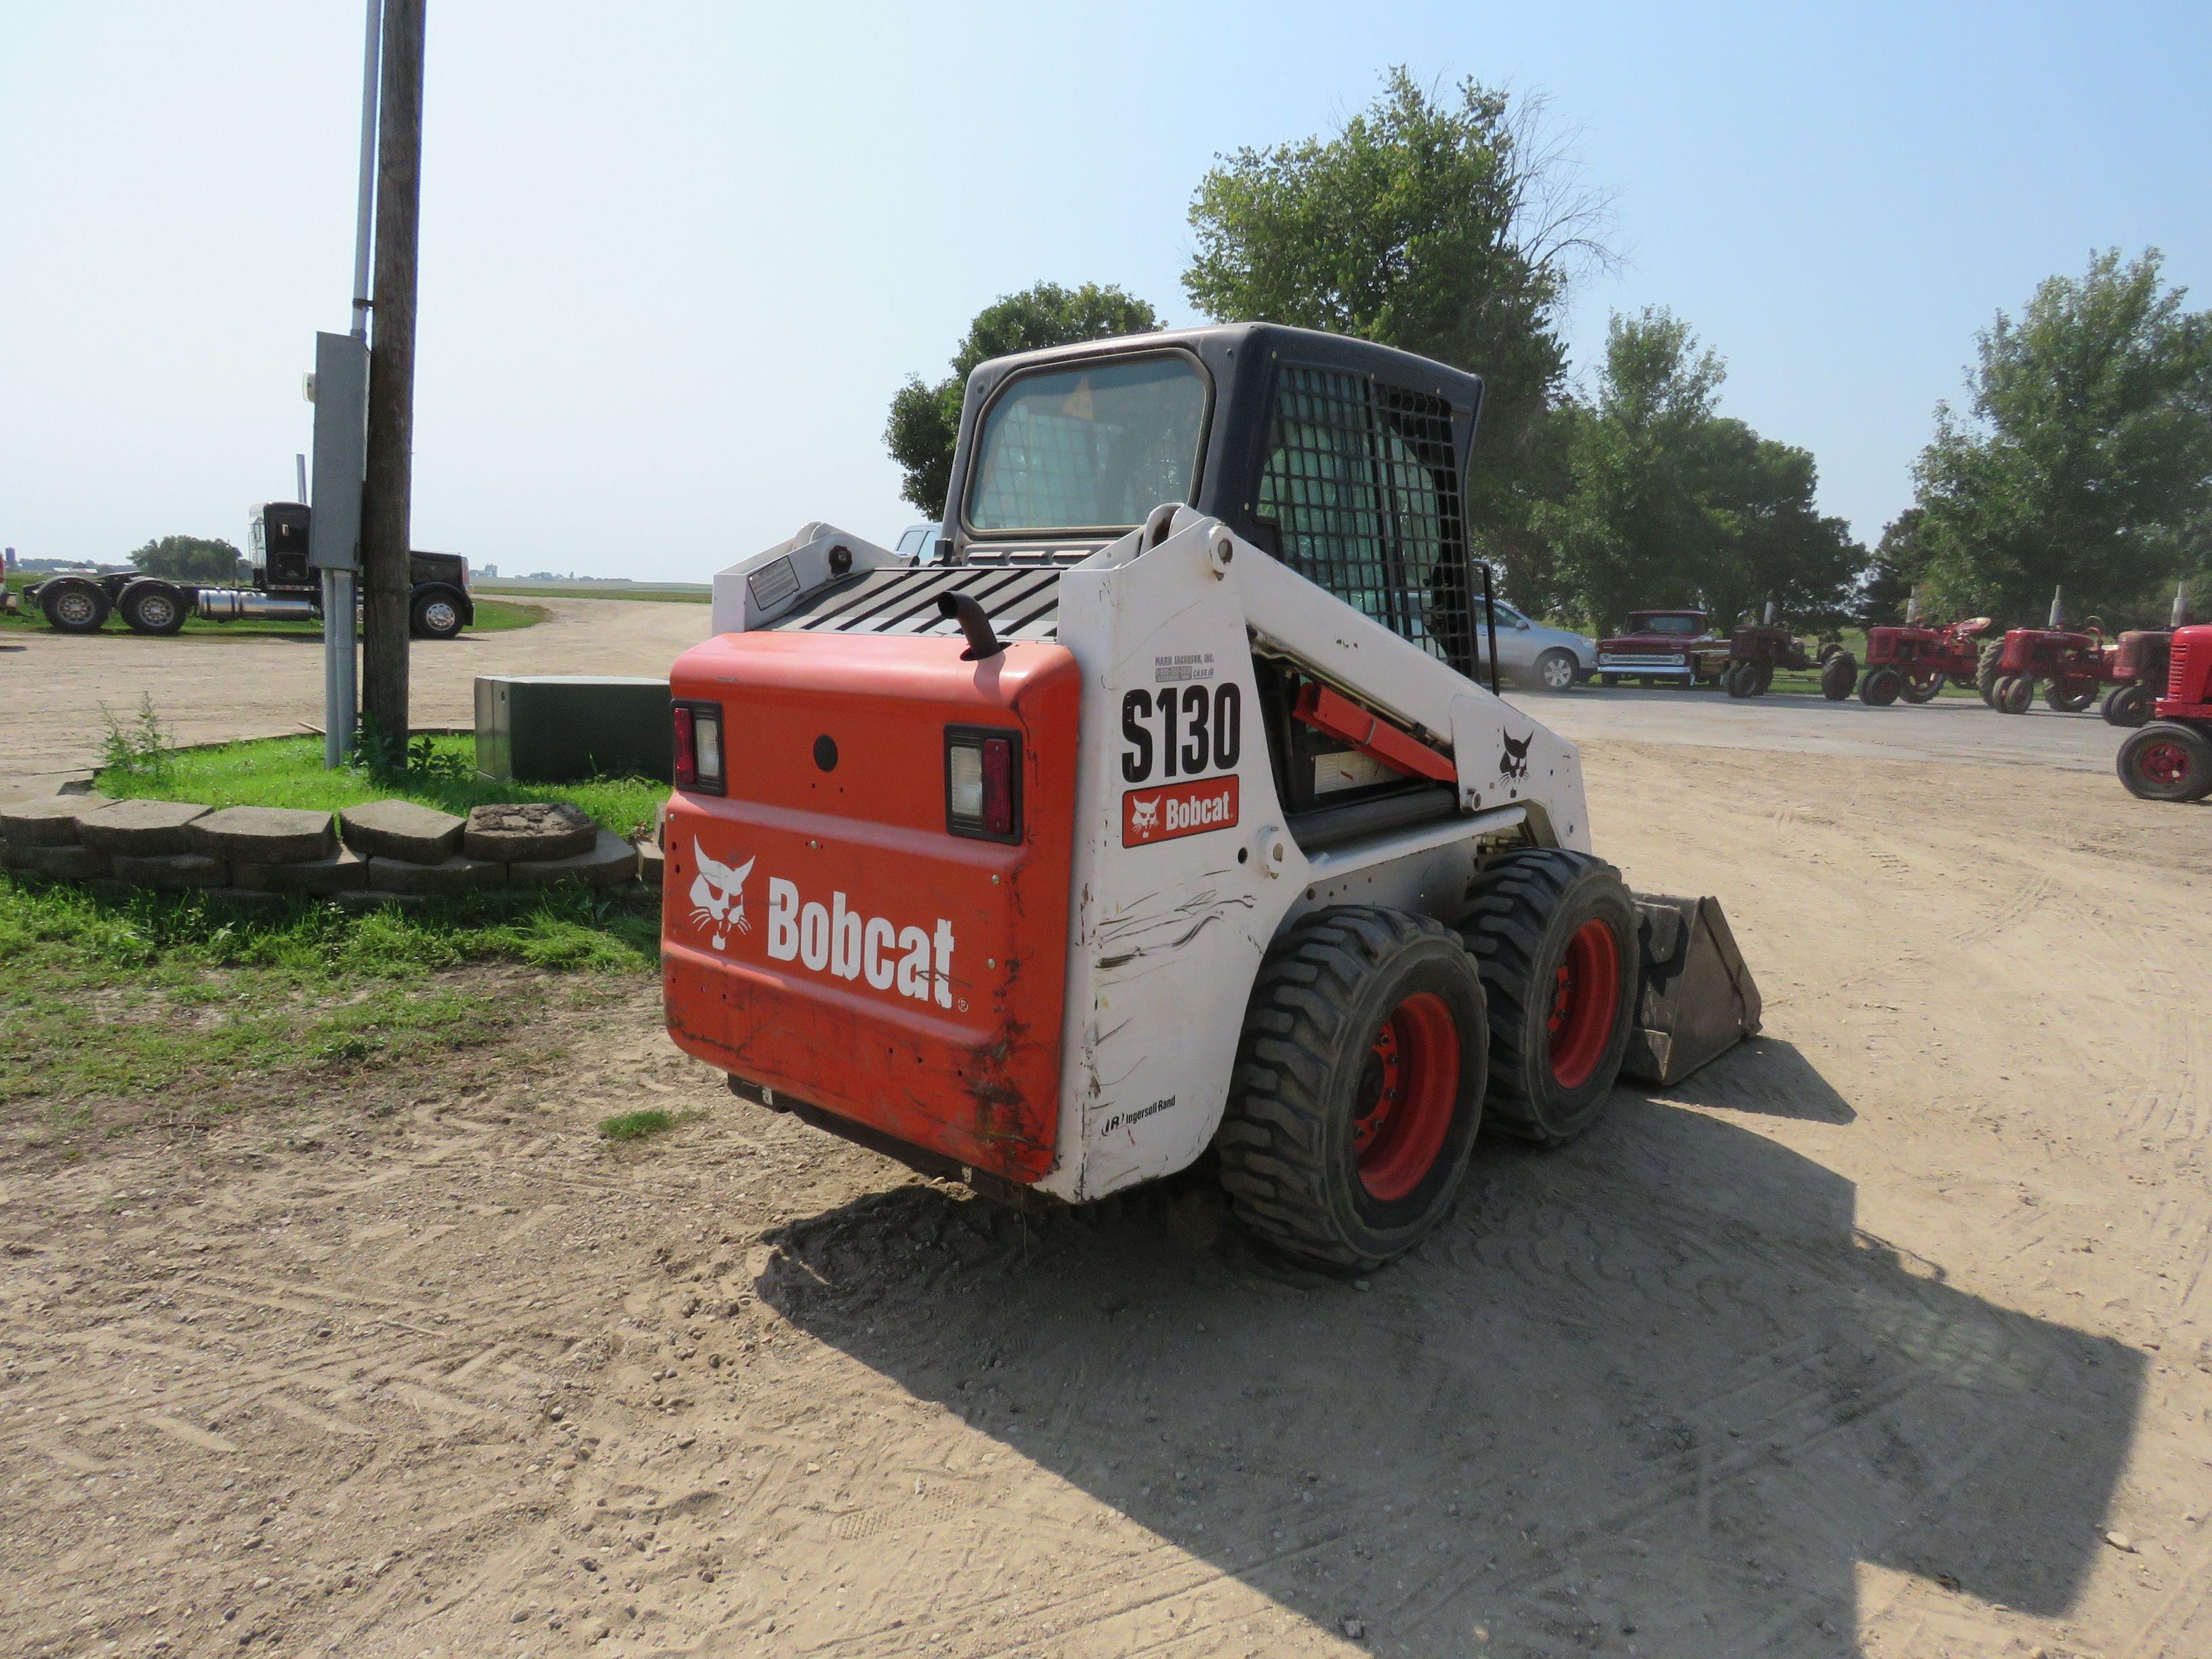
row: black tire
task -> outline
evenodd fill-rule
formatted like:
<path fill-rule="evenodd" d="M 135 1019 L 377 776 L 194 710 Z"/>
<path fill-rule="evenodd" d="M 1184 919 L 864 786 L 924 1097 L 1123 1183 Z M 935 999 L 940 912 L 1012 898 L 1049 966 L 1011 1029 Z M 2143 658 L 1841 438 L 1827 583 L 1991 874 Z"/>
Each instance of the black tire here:
<path fill-rule="evenodd" d="M 2121 744 L 2115 761 L 2118 776 L 2130 792 L 2141 799 L 2184 802 L 2201 799 L 2212 793 L 2212 738 L 2202 726 L 2180 721 L 2156 720 L 2130 732 Z"/>
<path fill-rule="evenodd" d="M 2001 664 L 2003 647 L 2002 640 L 1982 641 L 1977 650 L 1976 686 L 1986 705 L 1995 708 L 1995 688 L 2002 673 Z"/>
<path fill-rule="evenodd" d="M 1753 696 L 1764 696 L 1771 690 L 1776 672 L 1774 665 L 1767 662 L 1756 665 L 1756 687 Z"/>
<path fill-rule="evenodd" d="M 1896 702 L 1905 684 L 1904 678 L 1895 668 L 1886 665 L 1879 665 L 1867 670 L 1859 683 L 1858 696 L 1863 702 L 1872 707 L 1887 707 Z"/>
<path fill-rule="evenodd" d="M 465 624 L 461 605 L 448 591 L 433 589 L 416 594 L 410 606 L 410 634 L 416 638 L 438 640 L 452 639 L 460 634 Z"/>
<path fill-rule="evenodd" d="M 1732 665 L 1724 678 L 1724 690 L 1730 698 L 1748 698 L 1758 695 L 1758 675 L 1756 664 L 1747 661 Z"/>
<path fill-rule="evenodd" d="M 1900 694 L 1906 702 L 1917 705 L 1924 704 L 1933 700 L 1942 692 L 1944 677 L 1940 673 L 1931 672 L 1918 679 L 1908 673 L 1901 676 Z"/>
<path fill-rule="evenodd" d="M 2015 674 L 2003 676 L 1997 682 L 1993 693 L 1992 706 L 1999 713 L 2012 715 L 2025 714 L 2033 702 L 2035 682 L 2031 675 Z"/>
<path fill-rule="evenodd" d="M 154 580 L 135 580 L 125 587 L 115 608 L 128 628 L 143 635 L 173 635 L 180 630 L 191 609 L 183 592 L 167 582 Z"/>
<path fill-rule="evenodd" d="M 1340 907 L 1312 913 L 1284 933 L 1269 950 L 1254 986 L 1227 1106 L 1214 1143 L 1221 1182 L 1239 1221 L 1258 1237 L 1295 1257 L 1337 1268 L 1373 1267 L 1404 1253 L 1449 1212 L 1462 1182 L 1482 1117 L 1488 1043 L 1485 993 L 1473 962 L 1452 930 L 1427 919 L 1379 908 Z M 1360 1138 L 1383 1111 L 1382 1078 L 1397 1066 L 1384 1057 L 1401 1017 L 1418 1006 L 1450 1034 L 1450 1071 L 1432 1070 L 1426 1111 L 1401 1117 L 1362 1145 Z M 1409 1058 L 1405 1073 L 1418 1105 L 1420 1075 Z M 1416 1138 L 1391 1146 L 1391 1133 L 1410 1128 Z"/>
<path fill-rule="evenodd" d="M 1856 661 L 1850 653 L 1838 649 L 1821 662 L 1820 687 L 1822 696 L 1828 701 L 1839 702 L 1849 698 L 1855 686 L 1858 672 Z"/>
<path fill-rule="evenodd" d="M 1555 692 L 1564 692 L 1571 690 L 1580 666 L 1573 654 L 1563 649 L 1553 648 L 1542 653 L 1534 663 L 1534 678 L 1536 684 L 1545 690 Z"/>
<path fill-rule="evenodd" d="M 88 634 L 100 630 L 110 613 L 111 603 L 102 586 L 80 578 L 63 578 L 47 581 L 43 586 L 38 602 L 50 628 L 66 634 Z"/>
<path fill-rule="evenodd" d="M 2148 688 L 2138 682 L 2116 685 L 2103 699 L 2100 712 L 2107 723 L 2118 727 L 2136 728 L 2147 724 L 2153 712 L 2154 700 Z"/>
<path fill-rule="evenodd" d="M 1583 1132 L 1597 1116 L 1615 1082 L 1631 1033 L 1638 983 L 1638 913 L 1617 870 L 1592 855 L 1549 848 L 1514 850 L 1496 858 L 1476 876 L 1459 929 L 1478 966 L 1488 999 L 1491 1038 L 1487 1112 L 1494 1127 L 1541 1145 L 1558 1146 Z M 1610 965 L 1594 930 L 1610 938 Z M 1607 1010 L 1602 996 L 1609 987 L 1614 1000 Z"/>
<path fill-rule="evenodd" d="M 2044 695 L 2045 705 L 2057 713 L 2080 713 L 2087 707 L 2094 695 L 2094 687 L 2054 681 L 2046 685 Z"/>
<path fill-rule="evenodd" d="M 1621 677 L 1613 673 L 1601 673 L 1596 677 L 1601 686 L 1610 689 L 1615 687 L 1620 684 Z"/>

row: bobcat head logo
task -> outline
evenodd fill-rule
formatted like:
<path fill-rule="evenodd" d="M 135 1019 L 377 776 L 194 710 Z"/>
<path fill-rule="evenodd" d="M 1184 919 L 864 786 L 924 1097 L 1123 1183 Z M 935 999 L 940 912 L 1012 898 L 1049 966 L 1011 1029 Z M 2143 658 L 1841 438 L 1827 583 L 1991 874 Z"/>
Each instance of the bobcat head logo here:
<path fill-rule="evenodd" d="M 750 932 L 750 925 L 745 915 L 742 886 L 756 860 L 750 859 L 734 869 L 710 859 L 695 838 L 694 851 L 698 871 L 690 891 L 694 924 L 710 933 L 712 949 L 724 951 L 731 931 Z"/>
<path fill-rule="evenodd" d="M 1503 750 L 1499 769 L 1501 776 L 1521 780 L 1528 775 L 1527 755 L 1533 739 L 1533 732 L 1517 740 L 1508 732 L 1503 733 Z"/>
<path fill-rule="evenodd" d="M 1160 796 L 1157 794 L 1146 799 L 1133 800 L 1131 804 L 1131 826 L 1133 832 L 1148 832 L 1157 827 Z"/>

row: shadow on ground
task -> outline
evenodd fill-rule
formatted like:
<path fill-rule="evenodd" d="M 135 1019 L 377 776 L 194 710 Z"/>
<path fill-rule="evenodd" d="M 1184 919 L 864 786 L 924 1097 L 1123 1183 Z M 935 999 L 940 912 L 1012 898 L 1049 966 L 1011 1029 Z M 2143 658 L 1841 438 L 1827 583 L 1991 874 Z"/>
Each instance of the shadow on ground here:
<path fill-rule="evenodd" d="M 1850 1184 L 1729 1117 L 1621 1095 L 1599 1132 L 1550 1155 L 1487 1142 L 1457 1218 L 1366 1289 L 1276 1267 L 1243 1243 L 1209 1186 L 1195 1179 L 1042 1223 L 990 1212 L 932 1187 L 905 1186 L 793 1224 L 775 1235 L 759 1293 L 794 1322 L 922 1398 L 945 1403 L 1030 1460 L 1334 1634 L 1354 1618 L 1378 1651 L 1414 1654 L 1844 1655 L 1856 1651 L 1856 1564 L 1877 1563 L 2036 1615 L 2064 1614 L 2087 1577 L 2142 1389 L 2142 1356 L 2107 1340 L 1998 1307 L 1948 1285 L 1942 1271 L 1856 1228 Z M 1789 1044 L 1769 1041 L 1715 1067 L 1687 1097 L 1717 1107 L 1850 1122 L 1852 1111 Z"/>

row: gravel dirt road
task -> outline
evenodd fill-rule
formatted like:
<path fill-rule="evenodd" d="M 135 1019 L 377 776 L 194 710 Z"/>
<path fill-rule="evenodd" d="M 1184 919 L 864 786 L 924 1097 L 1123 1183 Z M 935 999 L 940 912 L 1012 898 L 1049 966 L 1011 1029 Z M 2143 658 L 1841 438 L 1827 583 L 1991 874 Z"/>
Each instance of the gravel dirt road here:
<path fill-rule="evenodd" d="M 148 695 L 165 726 L 182 744 L 290 734 L 322 720 L 322 647 L 313 635 L 189 635 L 157 639 L 111 628 L 95 635 L 74 636 L 28 629 L 0 635 L 0 687 L 5 687 L 6 716 L 0 719 L 0 793 L 50 793 L 61 779 L 97 762 L 102 738 L 101 706 L 127 720 Z M 681 652 L 706 636 L 708 607 L 683 603 L 533 598 L 549 615 L 530 629 L 464 635 L 451 641 L 416 641 L 410 653 L 410 695 L 414 722 L 423 726 L 468 726 L 473 720 L 473 678 L 483 673 L 665 674 Z"/>
<path fill-rule="evenodd" d="M 2169 1656 L 2212 1653 L 2212 1167 L 2209 812 L 2135 802 L 2100 776 L 1601 740 L 1585 750 L 1599 842 L 1641 887 L 1721 893 L 1767 995 L 1768 1034 L 1663 1098 L 1623 1091 L 1589 1138 L 1548 1155 L 1491 1143 L 1455 1218 L 1401 1264 L 1352 1284 L 1286 1272 L 1246 1248 L 1199 1182 L 1084 1214 L 1016 1219 L 732 1098 L 661 1037 L 650 987 L 617 1018 L 579 1014 L 411 1085 L 391 1082 L 108 1135 L 19 1115 L 0 1144 L 0 1645 L 12 1654 L 1073 1656 Z M 611 1149 L 595 1121 L 648 1104 L 692 1115 L 661 1139 Z"/>

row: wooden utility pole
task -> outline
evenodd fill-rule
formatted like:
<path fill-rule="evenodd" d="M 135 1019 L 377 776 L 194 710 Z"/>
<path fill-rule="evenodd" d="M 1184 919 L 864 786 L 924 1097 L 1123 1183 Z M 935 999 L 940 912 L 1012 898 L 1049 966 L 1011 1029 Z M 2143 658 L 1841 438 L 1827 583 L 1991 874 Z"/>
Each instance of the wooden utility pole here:
<path fill-rule="evenodd" d="M 404 746 L 409 730 L 409 664 L 411 446 L 426 0 L 386 0 L 384 8 L 366 468 L 362 499 L 363 647 L 362 714 L 384 740 Z"/>

